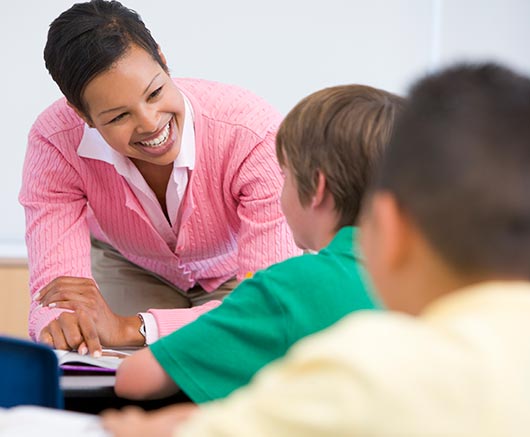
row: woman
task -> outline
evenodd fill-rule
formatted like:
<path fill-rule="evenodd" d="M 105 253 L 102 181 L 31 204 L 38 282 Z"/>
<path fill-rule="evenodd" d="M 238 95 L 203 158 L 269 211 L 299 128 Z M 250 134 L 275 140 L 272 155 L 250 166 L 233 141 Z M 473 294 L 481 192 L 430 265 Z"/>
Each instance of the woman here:
<path fill-rule="evenodd" d="M 240 88 L 201 80 L 171 80 L 164 55 L 137 14 L 116 1 L 96 0 L 72 6 L 51 24 L 44 54 L 46 67 L 65 96 L 42 113 L 30 131 L 20 199 L 26 212 L 30 283 L 33 300 L 30 312 L 30 336 L 54 347 L 98 355 L 104 346 L 141 346 L 179 328 L 215 306 L 247 274 L 299 253 L 280 209 L 281 174 L 275 159 L 274 137 L 281 116 L 263 100 Z"/>

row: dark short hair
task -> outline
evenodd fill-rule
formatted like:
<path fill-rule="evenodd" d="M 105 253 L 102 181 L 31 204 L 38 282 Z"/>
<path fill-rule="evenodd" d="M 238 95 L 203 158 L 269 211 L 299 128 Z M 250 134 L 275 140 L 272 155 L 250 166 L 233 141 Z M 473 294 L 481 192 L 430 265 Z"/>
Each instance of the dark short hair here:
<path fill-rule="evenodd" d="M 396 115 L 403 107 L 403 99 L 391 93 L 371 87 L 359 85 L 344 85 L 324 89 L 307 96 L 290 111 L 281 124 L 276 137 L 276 151 L 280 166 L 288 165 L 296 179 L 299 198 L 303 205 L 308 204 L 316 189 L 319 170 L 325 175 L 328 189 L 334 198 L 336 209 L 341 217 L 337 227 L 356 224 L 362 199 L 374 169 L 390 137 Z"/>
<path fill-rule="evenodd" d="M 433 247 L 451 267 L 465 274 L 492 275 L 499 278 L 530 278 L 530 80 L 504 67 L 494 64 L 456 66 L 423 79 L 412 89 L 407 107 L 396 127 L 394 135 L 386 152 L 376 185 L 377 189 L 392 192 L 404 212 L 409 215 Z"/>
<path fill-rule="evenodd" d="M 51 23 L 44 52 L 44 56 L 46 67 L 68 101 L 88 116 L 83 99 L 83 93 L 87 84 L 97 75 L 108 70 L 127 53 L 133 43 L 147 51 L 158 64 L 167 72 L 167 68 L 160 56 L 157 43 L 136 12 L 127 8 L 117 1 L 93 0 L 85 3 L 77 3 L 63 13 Z"/>

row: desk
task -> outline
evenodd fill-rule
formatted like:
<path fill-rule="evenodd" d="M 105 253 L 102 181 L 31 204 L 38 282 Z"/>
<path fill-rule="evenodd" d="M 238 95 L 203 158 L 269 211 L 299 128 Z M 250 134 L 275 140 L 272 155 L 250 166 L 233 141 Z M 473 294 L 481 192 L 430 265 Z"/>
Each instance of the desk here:
<path fill-rule="evenodd" d="M 106 409 L 111 408 L 121 408 L 127 405 L 134 405 L 139 406 L 146 410 L 152 410 L 176 403 L 183 402 L 190 402 L 188 396 L 182 391 L 174 395 L 164 399 L 145 401 L 134 401 L 119 397 L 114 392 L 115 375 L 89 375 L 62 375 L 60 383 L 64 396 L 64 402 L 66 410 L 97 414 Z"/>

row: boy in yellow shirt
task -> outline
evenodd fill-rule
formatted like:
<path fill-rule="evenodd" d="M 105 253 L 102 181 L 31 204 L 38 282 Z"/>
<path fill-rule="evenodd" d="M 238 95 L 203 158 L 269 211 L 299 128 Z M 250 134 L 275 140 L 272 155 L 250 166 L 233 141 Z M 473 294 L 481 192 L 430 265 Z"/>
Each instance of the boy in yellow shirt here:
<path fill-rule="evenodd" d="M 197 410 L 190 406 L 167 409 L 147 417 L 139 411 L 126 413 L 124 417 L 108 414 L 103 421 L 117 435 L 132 435 L 128 431 L 163 429 L 171 419 L 181 419 L 174 436 L 322 436 L 369 435 L 394 436 L 435 435 L 496 436 L 525 435 L 530 428 L 530 347 L 530 171 L 530 80 L 497 65 L 459 66 L 424 79 L 413 88 L 411 98 L 387 150 L 378 179 L 365 206 L 361 240 L 368 268 L 381 298 L 395 313 L 356 312 L 326 331 L 298 342 L 285 357 L 262 370 L 250 385 L 239 390 L 225 400 L 203 405 Z"/>

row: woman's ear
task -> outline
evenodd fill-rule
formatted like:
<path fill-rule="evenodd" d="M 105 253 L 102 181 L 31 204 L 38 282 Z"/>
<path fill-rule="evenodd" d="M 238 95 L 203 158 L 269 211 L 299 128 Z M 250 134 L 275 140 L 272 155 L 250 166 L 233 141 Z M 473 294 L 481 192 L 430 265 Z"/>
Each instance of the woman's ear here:
<path fill-rule="evenodd" d="M 168 69 L 167 60 L 165 56 L 160 47 L 159 45 L 158 48 L 158 52 L 161 59 L 163 63 L 166 67 L 166 69 Z"/>
<path fill-rule="evenodd" d="M 92 128 L 94 128 L 94 125 L 91 119 L 86 114 L 71 103 L 68 100 L 67 102 L 68 106 L 75 111 L 78 116 L 83 119 L 88 126 Z"/>

